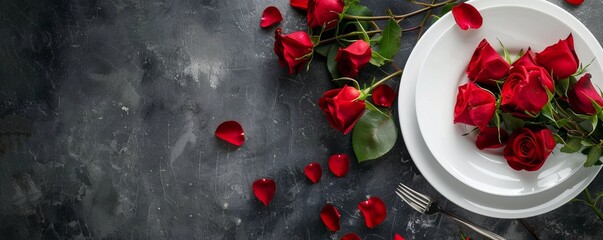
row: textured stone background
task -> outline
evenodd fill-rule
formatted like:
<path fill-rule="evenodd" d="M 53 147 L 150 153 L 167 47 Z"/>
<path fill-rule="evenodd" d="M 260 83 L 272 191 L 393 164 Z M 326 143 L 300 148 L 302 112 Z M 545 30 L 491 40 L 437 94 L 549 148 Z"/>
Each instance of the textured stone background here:
<path fill-rule="evenodd" d="M 281 9 L 285 18 L 281 25 L 286 33 L 304 29 L 304 13 L 290 8 L 289 1 L 147 0 L 78 1 L 72 0 L 0 0 L 0 173 L 0 239 L 337 239 L 347 232 L 356 232 L 365 239 L 391 239 L 396 232 L 410 239 L 456 239 L 460 230 L 479 240 L 479 235 L 440 216 L 423 216 L 404 205 L 393 193 L 397 182 L 404 182 L 438 198 L 446 208 L 510 239 L 531 239 L 518 221 L 496 219 L 473 214 L 450 203 L 433 189 L 414 167 L 401 138 L 394 150 L 381 159 L 361 164 L 353 162 L 349 176 L 339 179 L 325 171 L 320 184 L 312 185 L 305 179 L 302 168 L 311 161 L 321 162 L 326 171 L 326 159 L 333 153 L 351 153 L 350 138 L 331 129 L 316 104 L 323 92 L 332 87 L 322 59 L 315 59 L 310 72 L 291 77 L 278 65 L 273 50 L 273 31 L 259 28 L 260 14 L 267 5 L 275 5 Z M 570 203 L 547 214 L 525 219 L 542 239 L 601 239 L 601 223 L 585 204 Z M 579 8 L 554 0 L 584 22 L 599 40 L 603 40 L 602 1 L 588 1 Z M 389 207 L 386 222 L 374 229 L 367 229 L 356 205 L 371 195 L 381 197 Z M 242 147 L 236 148 L 215 139 L 213 132 L 219 123 L 233 118 L 245 127 L 247 140 Z M 252 197 L 251 182 L 261 177 L 274 178 L 278 186 L 276 197 L 268 208 Z M 342 230 L 336 233 L 328 232 L 317 215 L 326 202 L 334 203 L 342 213 Z M 384 13 L 387 6 L 397 13 L 409 12 L 413 6 L 405 1 L 363 1 L 376 13 Z M 404 35 L 402 49 L 396 60 L 402 67 L 416 42 L 416 33 Z M 591 186 L 592 191 L 601 190 L 602 177 L 598 177 Z M 412 26 L 418 22 L 418 17 L 404 24 Z"/>

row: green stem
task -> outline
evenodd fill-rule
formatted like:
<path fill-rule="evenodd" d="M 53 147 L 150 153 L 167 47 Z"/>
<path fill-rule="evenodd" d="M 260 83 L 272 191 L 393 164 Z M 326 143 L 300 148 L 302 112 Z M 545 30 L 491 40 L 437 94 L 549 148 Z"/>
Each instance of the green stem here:
<path fill-rule="evenodd" d="M 351 37 L 353 36 L 357 36 L 365 34 L 365 33 L 370 35 L 371 34 L 379 33 L 382 31 L 380 30 L 371 30 L 373 31 L 368 31 L 364 32 L 360 31 L 356 31 L 340 35 L 326 39 L 319 41 L 319 44 L 318 42 L 317 46 L 323 44 L 331 42 L 341 38 Z"/>
<path fill-rule="evenodd" d="M 387 76 L 379 81 L 375 83 L 369 87 L 369 90 L 371 90 L 376 87 L 384 83 L 390 79 L 395 77 L 398 76 L 402 75 L 403 71 L 401 70 L 397 70 L 397 71 Z"/>
<path fill-rule="evenodd" d="M 386 20 L 390 19 L 399 20 L 407 18 L 438 7 L 457 1 L 455 0 L 448 0 L 443 2 L 435 4 L 420 4 L 426 7 L 406 14 L 390 16 L 357 16 L 344 14 L 343 19 L 367 20 Z"/>

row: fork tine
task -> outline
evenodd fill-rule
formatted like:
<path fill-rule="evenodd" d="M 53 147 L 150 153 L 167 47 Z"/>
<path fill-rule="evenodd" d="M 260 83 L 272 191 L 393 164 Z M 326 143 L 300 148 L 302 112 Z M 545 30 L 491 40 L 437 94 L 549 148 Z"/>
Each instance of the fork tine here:
<path fill-rule="evenodd" d="M 425 208 L 412 201 L 406 197 L 406 193 L 403 192 L 399 189 L 398 188 L 395 192 L 400 198 L 410 206 L 417 211 L 423 213 L 425 212 Z"/>
<path fill-rule="evenodd" d="M 423 199 L 426 204 L 429 204 L 431 202 L 431 198 L 428 196 L 424 194 L 420 193 L 405 185 L 401 183 L 398 185 L 404 188 L 408 191 L 412 193 L 414 193 L 415 196 L 418 196 Z"/>
<path fill-rule="evenodd" d="M 427 209 L 429 206 L 431 202 L 429 199 L 424 198 L 424 195 L 418 195 L 416 191 L 409 191 L 413 189 L 411 189 L 402 184 L 400 184 L 398 189 L 404 193 L 407 197 L 408 198 L 419 205 L 423 206 L 424 209 Z"/>

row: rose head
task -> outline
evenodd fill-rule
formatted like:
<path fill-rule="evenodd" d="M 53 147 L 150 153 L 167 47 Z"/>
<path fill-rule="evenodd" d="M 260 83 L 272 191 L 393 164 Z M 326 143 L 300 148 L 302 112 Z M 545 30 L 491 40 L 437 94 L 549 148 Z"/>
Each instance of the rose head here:
<path fill-rule="evenodd" d="M 362 40 L 358 40 L 353 43 L 345 48 L 341 48 L 339 49 L 335 59 L 339 73 L 343 76 L 352 78 L 358 75 L 359 70 L 362 68 L 370 61 L 372 52 L 371 48 L 369 44 Z"/>
<path fill-rule="evenodd" d="M 275 38 L 274 51 L 278 57 L 280 65 L 287 65 L 289 69 L 289 74 L 293 74 L 295 71 L 299 71 L 303 66 L 303 65 L 309 61 L 311 54 L 313 50 L 313 45 L 310 38 L 306 32 L 300 31 L 285 35 L 282 34 L 282 28 L 277 28 L 275 32 Z"/>
<path fill-rule="evenodd" d="M 493 94 L 488 91 L 481 88 L 473 82 L 469 82 L 466 84 L 458 87 L 458 92 L 454 112 L 454 123 L 463 123 L 479 127 L 481 129 L 485 129 L 488 123 L 494 115 L 496 108 L 496 100 Z"/>
<path fill-rule="evenodd" d="M 364 112 L 365 106 L 365 101 L 357 99 L 361 95 L 360 91 L 352 87 L 346 85 L 342 88 L 326 91 L 319 100 L 318 104 L 325 114 L 330 125 L 334 128 L 346 134 L 352 130 L 355 124 L 360 118 Z"/>
<path fill-rule="evenodd" d="M 554 76 L 558 79 L 566 78 L 570 76 L 576 72 L 579 66 L 579 60 L 576 53 L 574 49 L 574 45 L 573 38 L 572 34 L 570 34 L 565 40 L 561 40 L 557 43 L 547 47 L 541 52 L 536 54 L 537 63 L 543 67 Z"/>
<path fill-rule="evenodd" d="M 541 168 L 545 161 L 556 145 L 551 131 L 546 128 L 538 126 L 527 126 L 512 133 L 503 152 L 505 158 L 509 166 L 515 170 L 535 171 Z"/>
<path fill-rule="evenodd" d="M 500 55 L 495 49 L 493 49 L 486 39 L 483 39 L 475 50 L 473 54 L 466 70 L 469 80 L 490 85 L 496 84 L 493 80 L 499 80 L 504 78 L 508 74 L 510 66 Z"/>
<path fill-rule="evenodd" d="M 482 150 L 488 148 L 499 148 L 505 145 L 508 139 L 509 135 L 504 129 L 500 129 L 496 127 L 488 127 L 479 131 L 476 141 L 476 145 L 478 149 Z"/>
<path fill-rule="evenodd" d="M 308 3 L 307 21 L 310 28 L 320 27 L 325 26 L 325 29 L 330 29 L 336 26 L 338 22 L 339 18 L 339 14 L 343 12 L 344 5 L 345 5 L 343 0 L 309 0 Z"/>
<path fill-rule="evenodd" d="M 510 74 L 503 84 L 501 92 L 502 97 L 501 108 L 506 112 L 510 113 L 514 116 L 522 118 L 529 118 L 538 115 L 540 111 L 549 100 L 547 91 L 554 93 L 554 88 L 553 81 L 546 69 L 536 66 L 518 66 L 510 70 Z"/>
<path fill-rule="evenodd" d="M 512 67 L 525 66 L 523 67 L 532 66 L 538 66 L 537 62 L 536 61 L 535 56 L 531 49 L 529 48 L 521 57 L 514 62 L 513 63 L 511 66 Z"/>
<path fill-rule="evenodd" d="M 577 113 L 592 115 L 597 113 L 595 108 L 593 104 L 597 104 L 599 107 L 603 107 L 603 98 L 600 94 L 595 88 L 591 82 L 591 74 L 587 73 L 582 77 L 569 89 L 567 93 L 569 102 L 573 110 Z"/>

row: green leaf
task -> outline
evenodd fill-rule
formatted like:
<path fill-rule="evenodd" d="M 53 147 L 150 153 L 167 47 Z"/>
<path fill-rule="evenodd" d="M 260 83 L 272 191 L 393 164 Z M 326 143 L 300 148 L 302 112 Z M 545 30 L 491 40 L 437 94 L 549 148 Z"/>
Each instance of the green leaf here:
<path fill-rule="evenodd" d="M 371 58 L 369 62 L 373 65 L 379 67 L 383 65 L 387 62 L 391 60 L 389 59 L 387 59 L 382 56 L 377 52 L 376 51 L 372 51 L 372 53 Z"/>
<path fill-rule="evenodd" d="M 335 45 L 337 44 L 327 44 L 325 45 L 321 45 L 314 47 L 314 52 L 324 57 L 327 57 L 329 50 L 331 46 L 331 45 Z"/>
<path fill-rule="evenodd" d="M 367 109 L 355 126 L 353 131 L 352 140 L 353 149 L 357 158 L 358 162 L 361 162 L 378 158 L 390 151 L 393 147 L 397 138 L 397 131 L 392 115 L 386 116 L 374 110 Z"/>
<path fill-rule="evenodd" d="M 348 15 L 359 16 L 372 16 L 373 14 L 372 10 L 365 6 L 356 4 L 352 4 L 354 5 L 349 5 L 349 6 L 346 11 L 347 16 Z M 353 23 L 358 31 L 363 31 L 367 29 L 369 29 L 370 25 L 367 21 L 357 21 Z"/>
<path fill-rule="evenodd" d="M 587 155 L 587 159 L 584 164 L 584 167 L 590 167 L 592 166 L 601 164 L 600 159 L 602 155 L 602 151 L 603 149 L 602 147 L 597 145 L 597 146 L 590 147 L 590 149 Z"/>
<path fill-rule="evenodd" d="M 451 11 L 453 7 L 457 5 L 459 3 L 453 2 L 451 3 L 445 4 L 442 8 L 440 14 L 440 16 L 444 16 L 447 13 Z"/>
<path fill-rule="evenodd" d="M 566 143 L 564 139 L 558 134 L 556 133 L 552 133 L 554 139 L 557 144 L 561 144 L 565 145 Z"/>
<path fill-rule="evenodd" d="M 378 33 L 378 34 L 373 35 L 370 40 L 370 44 L 372 48 L 373 47 L 379 43 L 381 41 L 382 37 L 382 35 Z"/>
<path fill-rule="evenodd" d="M 504 59 L 510 64 L 514 63 L 513 62 L 511 58 L 511 56 L 509 52 L 503 44 L 501 40 L 500 42 L 500 39 L 498 39 L 499 43 L 501 46 L 503 50 L 504 55 Z"/>
<path fill-rule="evenodd" d="M 335 79 L 340 77 L 340 75 L 337 68 L 337 63 L 335 60 L 336 56 L 338 52 L 339 46 L 336 44 L 331 44 L 327 56 L 327 66 L 330 73 L 333 79 L 334 78 Z"/>
<path fill-rule="evenodd" d="M 510 131 L 514 131 L 520 129 L 525 125 L 525 121 L 522 120 L 513 116 L 509 113 L 501 113 L 501 116 L 506 129 Z"/>
<path fill-rule="evenodd" d="M 384 28 L 382 32 L 382 36 L 379 42 L 380 47 L 378 53 L 385 58 L 392 59 L 396 55 L 400 48 L 401 42 L 401 28 L 395 20 L 389 19 Z"/>
<path fill-rule="evenodd" d="M 555 85 L 555 90 L 556 94 L 563 97 L 563 96 L 567 96 L 567 92 L 569 88 L 570 84 L 570 78 L 574 78 L 572 77 L 568 78 L 566 78 L 558 80 L 557 83 L 559 83 Z"/>
<path fill-rule="evenodd" d="M 566 142 L 564 147 L 561 148 L 560 151 L 566 153 L 571 153 L 578 152 L 582 147 L 581 139 L 579 138 L 569 138 Z"/>
<path fill-rule="evenodd" d="M 556 121 L 553 114 L 554 114 L 554 111 L 552 106 L 550 102 L 546 103 L 541 110 L 541 114 L 551 121 L 556 124 Z"/>

